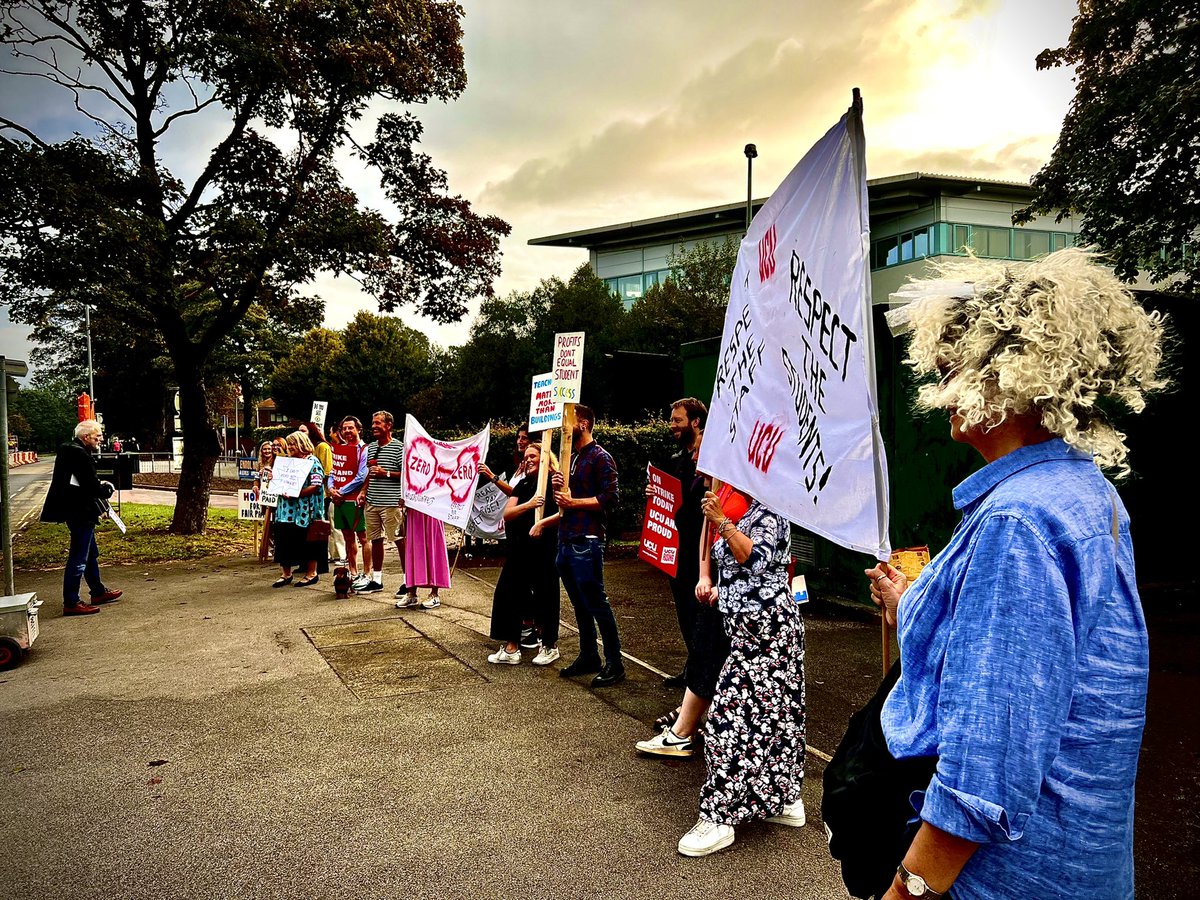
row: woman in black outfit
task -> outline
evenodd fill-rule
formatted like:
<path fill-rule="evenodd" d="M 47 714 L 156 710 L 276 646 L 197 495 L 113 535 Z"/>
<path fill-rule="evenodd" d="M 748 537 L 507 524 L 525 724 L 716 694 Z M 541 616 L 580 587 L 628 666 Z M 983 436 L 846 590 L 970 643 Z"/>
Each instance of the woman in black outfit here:
<path fill-rule="evenodd" d="M 552 495 L 541 498 L 535 497 L 542 452 L 540 445 L 530 443 L 524 453 L 521 470 L 522 477 L 515 485 L 504 512 L 507 547 L 507 558 L 494 592 L 491 638 L 505 642 L 487 661 L 496 664 L 517 664 L 521 661 L 520 642 L 523 620 L 531 617 L 540 636 L 540 649 L 533 661 L 535 665 L 547 665 L 558 659 L 559 580 L 555 564 L 558 514 Z M 553 473 L 559 469 L 555 456 L 548 451 L 549 468 Z M 535 510 L 544 504 L 546 516 L 535 525 Z"/>

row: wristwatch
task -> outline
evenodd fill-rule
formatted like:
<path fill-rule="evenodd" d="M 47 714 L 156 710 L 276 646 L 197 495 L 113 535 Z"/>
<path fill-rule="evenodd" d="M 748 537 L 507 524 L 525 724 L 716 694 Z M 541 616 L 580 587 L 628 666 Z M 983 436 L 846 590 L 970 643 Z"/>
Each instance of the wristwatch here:
<path fill-rule="evenodd" d="M 912 898 L 941 898 L 948 895 L 935 891 L 929 887 L 922 876 L 909 872 L 902 861 L 897 869 L 897 875 L 906 894 Z"/>

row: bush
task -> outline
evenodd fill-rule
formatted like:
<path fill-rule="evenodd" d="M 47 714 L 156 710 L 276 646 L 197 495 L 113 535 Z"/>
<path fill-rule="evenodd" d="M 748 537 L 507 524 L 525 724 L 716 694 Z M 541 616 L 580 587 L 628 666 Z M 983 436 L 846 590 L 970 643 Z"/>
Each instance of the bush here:
<path fill-rule="evenodd" d="M 639 534 L 645 507 L 646 466 L 649 462 L 663 469 L 678 449 L 663 421 L 648 420 L 634 425 L 601 423 L 596 426 L 595 437 L 598 443 L 613 456 L 618 470 L 619 500 L 617 509 L 608 516 L 608 534 L 610 539 Z M 493 424 L 487 463 L 495 473 L 512 473 L 516 446 L 517 425 Z M 556 435 L 552 444 L 555 454 L 559 452 L 559 439 Z M 458 438 L 469 436 L 465 433 L 453 437 Z"/>

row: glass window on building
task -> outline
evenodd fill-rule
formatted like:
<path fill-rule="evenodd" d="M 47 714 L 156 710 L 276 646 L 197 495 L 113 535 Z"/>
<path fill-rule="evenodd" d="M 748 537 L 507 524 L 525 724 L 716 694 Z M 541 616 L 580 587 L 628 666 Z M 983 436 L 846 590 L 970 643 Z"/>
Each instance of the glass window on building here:
<path fill-rule="evenodd" d="M 618 294 L 618 278 L 609 278 L 604 280 L 604 283 L 611 293 Z"/>
<path fill-rule="evenodd" d="M 971 245 L 977 255 L 982 257 L 1001 258 L 1010 258 L 1010 237 L 1011 229 L 974 226 L 971 230 Z"/>
<path fill-rule="evenodd" d="M 915 258 L 920 258 L 927 257 L 930 253 L 930 234 L 932 229 L 931 228 L 916 232 L 913 234 L 913 250 Z"/>
<path fill-rule="evenodd" d="M 1050 234 L 1043 232 L 1027 232 L 1020 229 L 1014 229 L 1012 233 L 1013 237 L 1013 244 L 1012 248 L 1013 258 L 1020 259 L 1032 259 L 1044 255 L 1050 251 Z"/>
<path fill-rule="evenodd" d="M 894 236 L 881 239 L 874 244 L 875 253 L 874 266 L 878 268 L 896 264 L 899 260 L 898 251 L 899 238 Z"/>
<path fill-rule="evenodd" d="M 636 275 L 625 276 L 618 278 L 618 295 L 621 299 L 626 301 L 635 300 L 641 297 L 643 293 L 643 281 L 641 273 Z"/>
<path fill-rule="evenodd" d="M 952 245 L 950 252 L 959 254 L 963 253 L 965 247 L 971 246 L 971 231 L 970 226 L 957 224 L 953 226 L 953 236 Z"/>
<path fill-rule="evenodd" d="M 1050 246 L 1051 252 L 1074 246 L 1074 235 L 1069 233 L 1052 233 L 1050 236 Z"/>

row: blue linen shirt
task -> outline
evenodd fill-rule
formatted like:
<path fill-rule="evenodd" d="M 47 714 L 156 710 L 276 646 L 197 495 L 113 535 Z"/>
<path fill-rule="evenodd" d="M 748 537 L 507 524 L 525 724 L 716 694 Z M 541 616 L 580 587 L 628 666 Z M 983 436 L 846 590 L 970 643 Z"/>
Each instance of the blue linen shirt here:
<path fill-rule="evenodd" d="M 1144 723 L 1148 664 L 1147 632 L 1137 590 L 1127 514 L 1115 492 L 1088 456 L 1055 439 L 1009 453 L 964 480 L 954 491 L 954 505 L 964 516 L 946 548 L 920 575 L 900 601 L 898 620 L 903 674 L 882 708 L 881 722 L 889 748 L 897 758 L 938 755 L 937 771 L 927 791 L 912 798 L 922 819 L 950 833 L 981 844 L 951 888 L 956 900 L 979 898 L 1132 898 L 1134 781 Z M 1119 521 L 1119 545 L 1114 548 L 1112 531 L 1114 508 Z"/>

